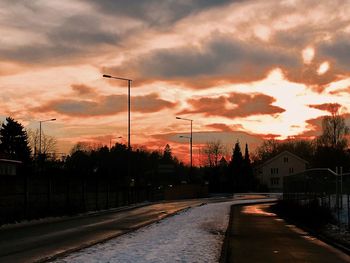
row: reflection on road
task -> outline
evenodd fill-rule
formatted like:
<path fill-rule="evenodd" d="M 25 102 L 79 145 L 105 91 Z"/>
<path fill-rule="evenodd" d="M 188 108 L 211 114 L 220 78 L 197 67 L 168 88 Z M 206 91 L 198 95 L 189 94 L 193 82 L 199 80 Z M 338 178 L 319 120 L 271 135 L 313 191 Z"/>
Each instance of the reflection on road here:
<path fill-rule="evenodd" d="M 264 210 L 265 207 L 266 209 L 266 205 L 252 205 L 250 206 L 244 206 L 242 210 L 242 213 L 249 214 L 261 215 L 268 216 L 276 216 L 276 214 L 272 213 L 270 213 Z"/>

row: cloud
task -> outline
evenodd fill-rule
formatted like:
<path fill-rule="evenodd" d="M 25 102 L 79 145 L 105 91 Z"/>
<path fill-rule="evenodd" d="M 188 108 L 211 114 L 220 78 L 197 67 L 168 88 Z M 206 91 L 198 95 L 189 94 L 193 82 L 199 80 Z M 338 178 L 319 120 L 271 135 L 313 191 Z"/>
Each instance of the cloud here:
<path fill-rule="evenodd" d="M 130 0 L 126 3 L 122 0 L 117 0 L 113 1 L 105 0 L 96 1 L 90 0 L 90 2 L 96 6 L 102 12 L 119 16 L 126 16 L 146 22 L 149 26 L 166 27 L 192 14 L 212 7 L 216 7 L 238 1 L 226 0 L 176 0 L 165 1 L 151 0 Z"/>
<path fill-rule="evenodd" d="M 343 93 L 345 94 L 349 94 L 350 92 L 350 85 L 349 87 L 337 89 L 329 92 L 329 94 L 334 95 L 338 95 Z"/>
<path fill-rule="evenodd" d="M 193 132 L 193 140 L 194 148 L 196 144 L 204 144 L 210 141 L 215 141 L 219 140 L 225 145 L 229 145 L 233 147 L 234 143 L 238 140 L 242 143 L 247 143 L 254 148 L 262 142 L 262 139 L 260 135 L 253 134 L 247 132 L 239 131 L 224 132 L 216 131 L 203 131 L 201 132 Z M 189 133 L 166 133 L 164 134 L 158 134 L 152 136 L 154 139 L 176 143 L 187 143 L 189 142 L 178 136 L 189 136 Z"/>
<path fill-rule="evenodd" d="M 108 96 L 101 96 L 96 100 L 85 100 L 61 99 L 53 100 L 42 106 L 34 109 L 37 112 L 49 112 L 51 111 L 75 117 L 85 117 L 102 116 L 118 114 L 118 113 L 127 111 L 127 95 L 112 95 Z M 174 108 L 177 104 L 160 98 L 157 94 L 153 93 L 142 96 L 135 96 L 131 98 L 131 111 L 146 113 L 156 112 L 168 108 Z"/>
<path fill-rule="evenodd" d="M 306 123 L 307 123 L 306 130 L 303 132 L 293 137 L 299 138 L 303 138 L 308 139 L 313 138 L 322 134 L 322 124 L 323 118 L 326 116 L 321 116 L 319 117 L 307 120 Z M 350 114 L 348 113 L 346 113 L 341 115 L 345 120 L 346 125 L 349 126 L 350 124 Z M 320 108 L 326 108 L 327 104 L 321 104 Z"/>
<path fill-rule="evenodd" d="M 232 93 L 227 96 L 223 96 L 210 98 L 206 97 L 201 98 L 197 99 L 191 99 L 187 101 L 192 107 L 192 109 L 185 109 L 177 114 L 201 113 L 207 116 L 220 116 L 230 118 L 232 119 L 242 117 L 246 117 L 256 115 L 263 115 L 268 114 L 272 115 L 284 112 L 285 110 L 277 106 L 271 105 L 275 100 L 274 98 L 263 94 L 250 94 L 236 93 Z"/>
<path fill-rule="evenodd" d="M 40 63 L 51 64 L 49 63 L 62 64 L 76 60 L 89 59 L 93 56 L 99 56 L 102 50 L 105 52 L 108 48 L 117 47 L 123 37 L 124 31 L 111 28 L 108 24 L 115 21 L 110 21 L 92 10 L 88 13 L 88 8 L 82 3 L 70 3 L 70 13 L 64 12 L 64 8 L 67 3 L 63 0 L 61 6 L 50 2 L 38 4 L 26 1 L 18 3 L 17 5 L 9 4 L 14 11 L 12 12 L 6 11 L 2 14 L 8 22 L 6 27 L 0 24 L 0 34 L 4 29 L 7 34 L 6 39 L 0 48 L 0 59 L 23 63 L 36 64 Z M 8 6 L 3 10 L 12 10 Z M 33 19 L 34 16 L 41 19 Z M 20 15 L 21 19 L 17 19 Z M 16 17 L 12 14 L 15 13 Z"/>
<path fill-rule="evenodd" d="M 318 110 L 326 111 L 330 113 L 338 112 L 338 110 L 343 106 L 338 103 L 322 103 L 324 104 L 319 104 L 307 105 L 311 108 L 320 109 Z"/>
<path fill-rule="evenodd" d="M 342 33 L 334 36 L 331 40 L 320 43 L 319 48 L 320 54 L 330 59 L 340 70 L 349 72 L 350 68 L 350 52 L 349 54 L 350 46 L 350 35 L 349 33 L 345 34 L 343 31 Z"/>
<path fill-rule="evenodd" d="M 214 130 L 219 130 L 225 132 L 229 131 L 242 130 L 243 128 L 244 127 L 240 124 L 237 124 L 229 125 L 222 123 L 214 123 L 212 124 L 206 125 L 206 127 L 216 129 Z"/>
<path fill-rule="evenodd" d="M 137 78 L 143 81 L 163 80 L 172 81 L 183 82 L 190 86 L 207 87 L 208 85 L 207 81 L 214 82 L 225 80 L 228 82 L 243 82 L 257 80 L 264 78 L 270 70 L 277 67 L 284 68 L 296 67 L 301 64 L 301 59 L 288 51 L 263 45 L 245 42 L 232 38 L 232 36 L 219 34 L 214 34 L 203 42 L 202 47 L 194 46 L 185 46 L 166 49 L 156 49 L 129 60 L 124 61 L 120 66 L 116 67 L 104 68 L 105 72 L 117 73 L 127 75 L 133 75 Z"/>
<path fill-rule="evenodd" d="M 307 125 L 306 126 L 306 130 L 303 132 L 293 137 L 297 138 L 304 138 L 309 139 L 320 135 L 322 130 L 322 120 L 324 116 L 323 116 L 315 118 L 311 119 L 310 119 L 306 121 Z"/>
<path fill-rule="evenodd" d="M 71 86 L 72 90 L 78 94 L 79 95 L 93 95 L 95 94 L 96 96 L 96 93 L 94 89 L 94 88 L 88 86 L 83 84 L 72 84 Z"/>

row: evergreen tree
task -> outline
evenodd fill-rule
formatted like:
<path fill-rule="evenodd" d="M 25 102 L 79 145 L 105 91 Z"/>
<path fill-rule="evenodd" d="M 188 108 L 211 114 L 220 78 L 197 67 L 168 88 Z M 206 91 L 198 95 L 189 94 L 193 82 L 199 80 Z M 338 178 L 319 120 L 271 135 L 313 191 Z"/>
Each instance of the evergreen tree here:
<path fill-rule="evenodd" d="M 244 160 L 243 171 L 243 189 L 242 190 L 246 191 L 253 190 L 254 186 L 254 178 L 253 171 L 252 167 L 249 153 L 248 144 L 246 143 Z"/>
<path fill-rule="evenodd" d="M 22 125 L 10 117 L 7 117 L 5 122 L 1 125 L 0 130 L 0 151 L 5 154 L 9 158 L 22 161 L 27 163 L 30 159 L 31 150 L 29 146 L 27 133 Z"/>
<path fill-rule="evenodd" d="M 243 156 L 241 150 L 239 141 L 237 139 L 237 141 L 233 150 L 233 153 L 230 165 L 230 173 L 229 180 L 231 187 L 232 191 L 241 191 L 242 185 L 242 174 L 243 160 L 244 162 Z"/>
<path fill-rule="evenodd" d="M 166 144 L 165 148 L 164 149 L 163 156 L 163 160 L 167 161 L 171 161 L 173 157 L 172 156 L 172 152 L 171 148 L 169 144 Z"/>
<path fill-rule="evenodd" d="M 251 161 L 250 163 L 250 157 L 248 148 L 248 144 L 246 142 L 245 151 L 244 162 L 249 165 L 250 165 Z"/>
<path fill-rule="evenodd" d="M 243 162 L 243 156 L 241 150 L 239 141 L 237 139 L 237 143 L 236 141 L 235 146 L 233 151 L 232 160 L 231 159 L 232 164 L 234 164 L 241 165 Z"/>

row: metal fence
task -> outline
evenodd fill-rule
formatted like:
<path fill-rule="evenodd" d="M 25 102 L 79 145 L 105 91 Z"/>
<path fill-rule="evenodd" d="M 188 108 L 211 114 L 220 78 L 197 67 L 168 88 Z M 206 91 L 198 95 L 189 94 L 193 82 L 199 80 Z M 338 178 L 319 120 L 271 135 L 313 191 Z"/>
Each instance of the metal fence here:
<path fill-rule="evenodd" d="M 300 173 L 284 177 L 284 181 L 283 200 L 290 202 L 296 203 L 303 206 L 307 206 L 311 204 L 316 204 L 322 207 L 328 208 L 339 225 L 350 228 L 350 173 L 342 173 L 340 170 L 335 172 L 326 168 L 318 168 L 316 169 L 310 169 Z"/>
<path fill-rule="evenodd" d="M 114 177 L 76 176 L 60 175 L 62 176 L 36 175 L 19 175 L 15 176 L 0 176 L 0 224 L 26 219 L 73 214 L 90 211 L 102 210 L 131 204 L 148 200 L 149 201 L 163 199 L 163 193 L 152 187 L 148 186 L 138 187 L 122 184 L 118 178 Z"/>

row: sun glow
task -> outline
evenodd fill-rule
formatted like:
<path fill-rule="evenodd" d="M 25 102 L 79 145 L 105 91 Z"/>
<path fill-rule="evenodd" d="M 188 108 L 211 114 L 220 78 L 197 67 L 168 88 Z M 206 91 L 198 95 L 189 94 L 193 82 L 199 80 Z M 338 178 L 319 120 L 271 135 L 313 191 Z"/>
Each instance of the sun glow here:
<path fill-rule="evenodd" d="M 321 75 L 325 74 L 329 69 L 330 67 L 329 62 L 326 61 L 322 63 L 319 67 L 317 71 L 318 74 Z"/>
<path fill-rule="evenodd" d="M 312 61 L 315 55 L 315 51 L 313 47 L 308 47 L 306 48 L 302 51 L 302 55 L 303 61 L 305 64 L 310 64 Z"/>

